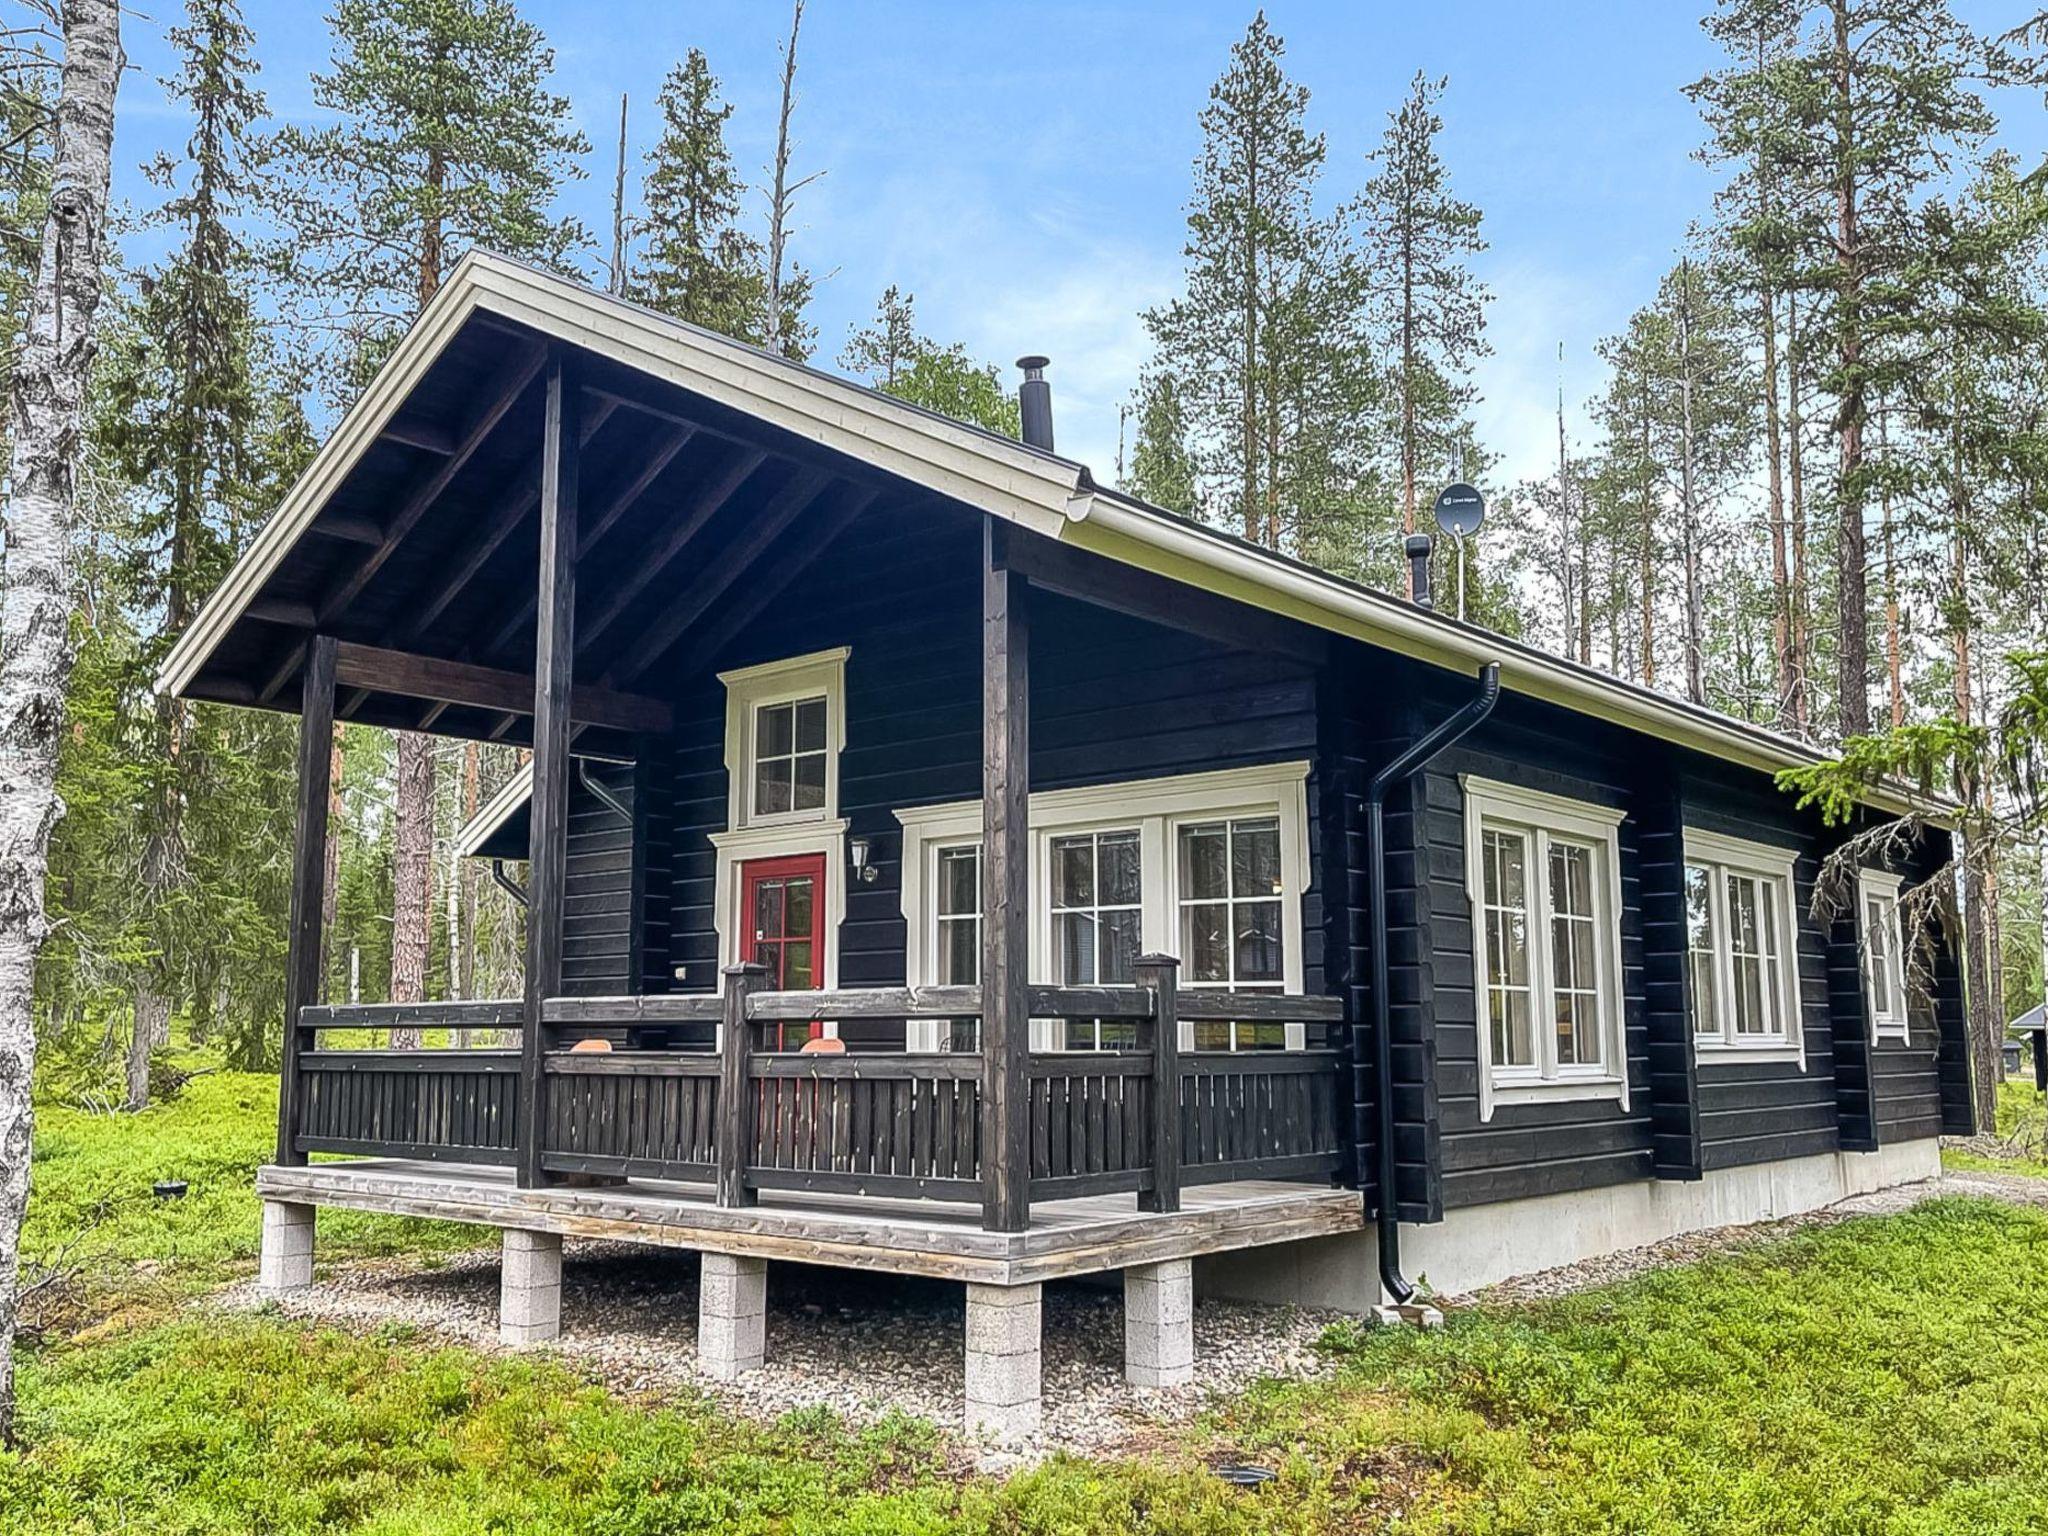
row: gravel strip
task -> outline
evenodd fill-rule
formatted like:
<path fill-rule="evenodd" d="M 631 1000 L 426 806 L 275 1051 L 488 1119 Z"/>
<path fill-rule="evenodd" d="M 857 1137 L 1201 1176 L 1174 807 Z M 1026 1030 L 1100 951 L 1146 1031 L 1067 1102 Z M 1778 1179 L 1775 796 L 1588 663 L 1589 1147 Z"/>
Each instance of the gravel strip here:
<path fill-rule="evenodd" d="M 2048 1180 L 2020 1175 L 1959 1171 L 1854 1197 L 1832 1205 L 1772 1221 L 1682 1234 L 1654 1243 L 1515 1278 L 1471 1293 L 1438 1298 L 1445 1307 L 1509 1305 L 1547 1299 L 1632 1278 L 1655 1269 L 1687 1264 L 1740 1247 L 1803 1230 L 1830 1226 L 1855 1217 L 1898 1213 L 1931 1199 L 1953 1196 L 1992 1198 L 2015 1204 L 2048 1207 Z"/>
<path fill-rule="evenodd" d="M 819 1405 L 864 1424 L 896 1411 L 960 1432 L 965 1293 L 959 1284 L 783 1264 L 771 1265 L 766 1366 L 733 1383 L 715 1383 L 697 1372 L 695 1354 L 698 1263 L 695 1254 L 634 1245 L 570 1240 L 565 1246 L 562 1337 L 549 1349 L 565 1363 L 618 1391 L 662 1397 L 699 1393 L 760 1420 Z M 1184 1388 L 1136 1389 L 1122 1379 L 1122 1288 L 1055 1282 L 1044 1291 L 1043 1428 L 1026 1453 L 1109 1453 L 1195 1415 L 1213 1395 L 1237 1392 L 1261 1377 L 1311 1378 L 1332 1368 L 1316 1341 L 1344 1313 L 1202 1300 L 1194 1314 L 1198 1383 Z M 244 1284 L 220 1295 L 220 1304 L 240 1310 L 272 1305 L 289 1314 L 363 1329 L 402 1322 L 472 1346 L 497 1351 L 498 1251 L 492 1247 L 460 1255 L 431 1271 L 405 1259 L 323 1268 L 315 1285 L 273 1299 Z"/>

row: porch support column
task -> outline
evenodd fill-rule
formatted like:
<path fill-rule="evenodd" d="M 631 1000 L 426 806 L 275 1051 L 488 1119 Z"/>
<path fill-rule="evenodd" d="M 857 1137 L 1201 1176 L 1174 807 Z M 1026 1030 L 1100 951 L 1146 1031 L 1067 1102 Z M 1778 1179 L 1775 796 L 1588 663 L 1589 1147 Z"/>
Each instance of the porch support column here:
<path fill-rule="evenodd" d="M 1027 584 L 1008 564 L 1008 525 L 988 517 L 984 524 L 982 631 L 983 713 L 983 882 L 981 1142 L 984 1229 L 1022 1232 L 1029 1223 L 1028 848 L 1028 661 Z"/>
<path fill-rule="evenodd" d="M 765 1361 L 765 1321 L 767 1260 L 756 1257 L 727 1255 L 707 1252 L 702 1255 L 699 1303 L 698 1354 L 700 1368 L 713 1379 L 729 1381 L 760 1367 Z"/>
<path fill-rule="evenodd" d="M 307 1156 L 295 1147 L 299 1062 L 303 1039 L 299 1024 L 301 1009 L 319 1002 L 321 964 L 324 872 L 326 859 L 335 707 L 337 642 L 331 635 L 316 635 L 308 644 L 302 679 L 302 704 L 298 746 L 296 823 L 289 902 L 288 947 L 276 1162 L 286 1165 L 304 1165 Z"/>
<path fill-rule="evenodd" d="M 559 1337 L 562 1293 L 562 1239 L 559 1234 L 508 1228 L 503 1233 L 499 1327 L 500 1341 L 508 1347 L 523 1348 L 550 1342 Z"/>
<path fill-rule="evenodd" d="M 1040 1427 L 1042 1410 L 1042 1286 L 1037 1283 L 1009 1286 L 972 1283 L 966 1285 L 964 1422 L 969 1435 L 988 1441 L 1012 1443 L 1034 1436 Z"/>
<path fill-rule="evenodd" d="M 530 868 L 524 1025 L 522 1035 L 517 1174 L 520 1187 L 534 1187 L 546 1181 L 541 1164 L 545 1118 L 543 1001 L 561 989 L 569 779 L 570 699 L 573 667 L 579 484 L 579 394 L 558 347 L 547 362 L 541 496 L 534 708 L 534 771 L 530 818 Z"/>
<path fill-rule="evenodd" d="M 1184 1385 L 1193 1380 L 1193 1261 L 1183 1258 L 1124 1269 L 1126 1380 L 1133 1386 L 1154 1388 Z"/>

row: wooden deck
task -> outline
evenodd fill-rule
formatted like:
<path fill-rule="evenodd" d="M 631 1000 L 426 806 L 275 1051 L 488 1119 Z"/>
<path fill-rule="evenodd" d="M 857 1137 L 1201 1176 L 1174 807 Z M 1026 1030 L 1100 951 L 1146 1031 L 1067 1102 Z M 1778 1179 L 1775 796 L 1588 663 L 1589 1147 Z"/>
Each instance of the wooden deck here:
<path fill-rule="evenodd" d="M 711 1185 L 644 1180 L 594 1187 L 518 1187 L 510 1168 L 390 1159 L 260 1168 L 256 1188 L 267 1199 L 400 1214 L 742 1256 L 1003 1285 L 1017 1285 L 1359 1230 L 1367 1223 L 1358 1191 L 1251 1179 L 1188 1189 L 1177 1212 L 1142 1211 L 1135 1195 L 1102 1195 L 1032 1203 L 1028 1229 L 1012 1232 L 985 1230 L 978 1210 L 925 1200 L 765 1190 L 755 1206 L 720 1206 Z"/>

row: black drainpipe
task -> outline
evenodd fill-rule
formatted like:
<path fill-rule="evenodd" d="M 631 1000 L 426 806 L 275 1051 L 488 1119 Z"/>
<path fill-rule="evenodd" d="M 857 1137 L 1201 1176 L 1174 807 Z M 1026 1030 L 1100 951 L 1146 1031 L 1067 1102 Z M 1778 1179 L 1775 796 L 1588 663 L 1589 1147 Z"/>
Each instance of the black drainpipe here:
<path fill-rule="evenodd" d="M 1373 775 L 1366 795 L 1369 896 L 1373 966 L 1372 1001 L 1377 1120 L 1378 1255 L 1381 1284 L 1398 1305 L 1412 1300 L 1414 1287 L 1401 1272 L 1398 1227 L 1388 979 L 1385 860 L 1383 814 L 1386 794 L 1482 723 L 1494 709 L 1499 693 L 1499 663 L 1489 662 L 1479 674 L 1479 694 Z"/>
<path fill-rule="evenodd" d="M 528 891 L 507 873 L 504 858 L 492 858 L 491 863 L 491 876 L 494 882 L 507 892 L 522 909 L 528 905 Z"/>

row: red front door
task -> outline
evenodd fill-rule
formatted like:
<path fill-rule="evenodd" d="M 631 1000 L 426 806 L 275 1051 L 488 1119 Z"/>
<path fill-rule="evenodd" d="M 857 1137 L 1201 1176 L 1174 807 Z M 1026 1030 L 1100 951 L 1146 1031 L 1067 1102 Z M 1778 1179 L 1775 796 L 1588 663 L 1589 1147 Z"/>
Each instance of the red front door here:
<path fill-rule="evenodd" d="M 739 959 L 758 962 L 768 969 L 767 986 L 775 990 L 800 991 L 821 988 L 825 913 L 825 856 L 819 853 L 753 861 L 743 864 Z M 819 1025 L 785 1024 L 770 1045 L 771 1049 L 793 1049 L 819 1032 Z"/>

